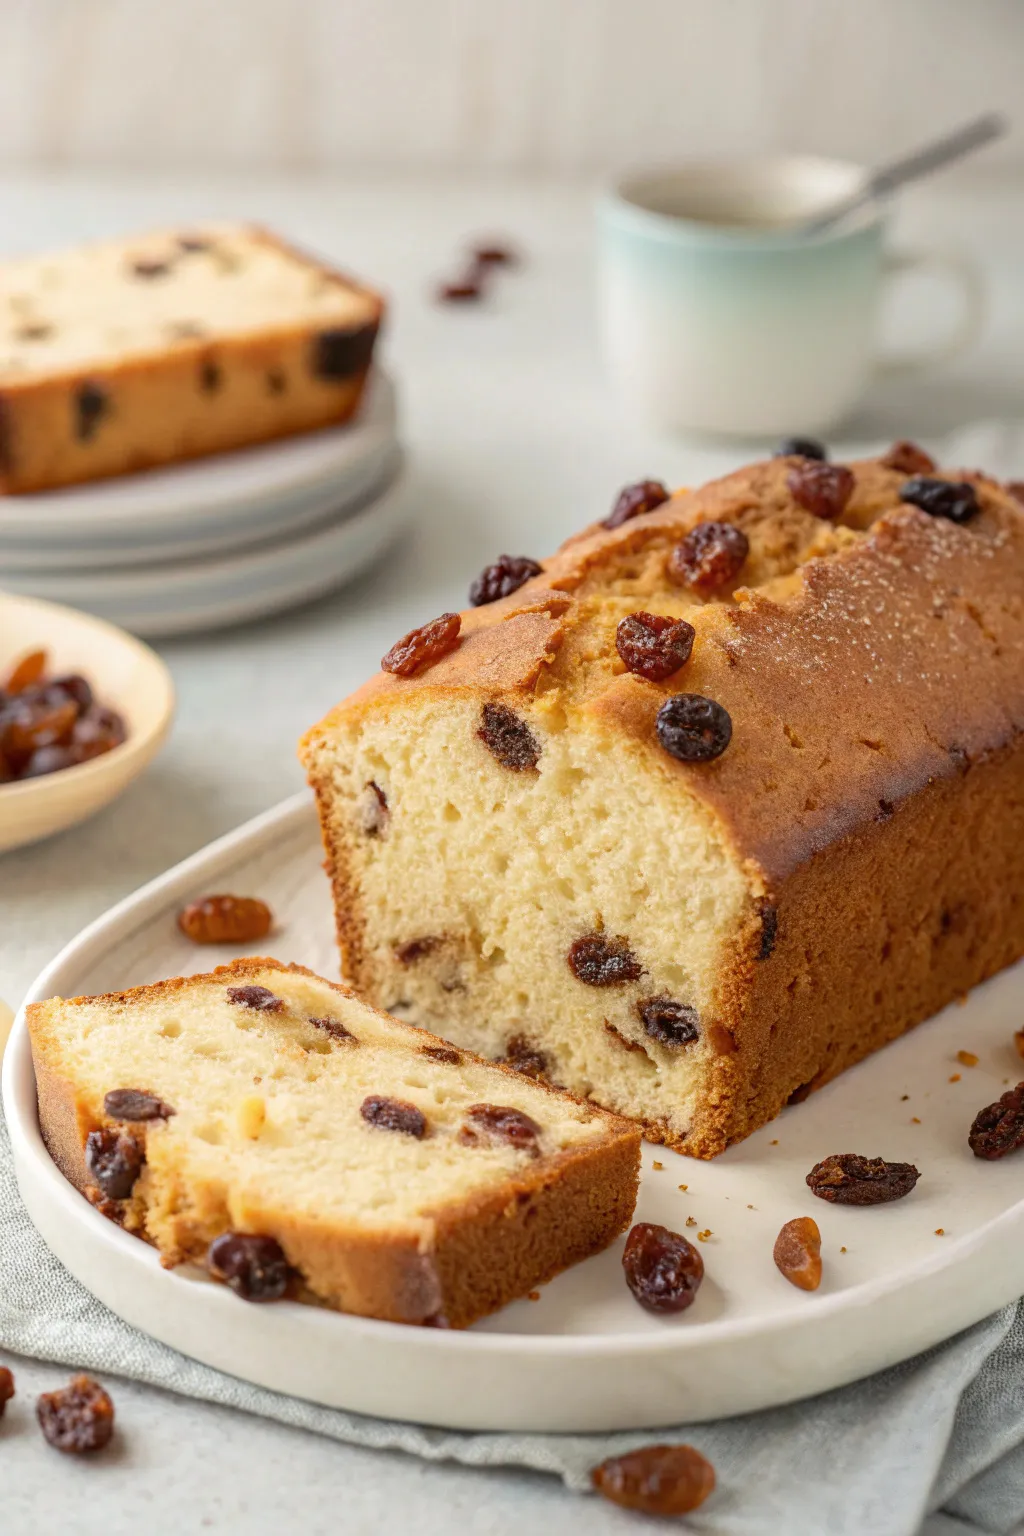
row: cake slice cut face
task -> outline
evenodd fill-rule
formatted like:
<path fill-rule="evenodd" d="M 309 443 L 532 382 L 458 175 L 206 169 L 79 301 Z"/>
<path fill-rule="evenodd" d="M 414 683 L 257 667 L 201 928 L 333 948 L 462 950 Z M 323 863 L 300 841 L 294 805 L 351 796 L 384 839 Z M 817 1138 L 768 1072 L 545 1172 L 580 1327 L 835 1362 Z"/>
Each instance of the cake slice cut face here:
<path fill-rule="evenodd" d="M 609 1244 L 629 1223 L 638 1189 L 639 1133 L 629 1124 L 363 1005 L 351 993 L 300 968 L 258 959 L 235 962 L 212 973 L 96 998 L 54 999 L 28 1009 L 43 1138 L 59 1168 L 106 1214 L 157 1246 L 166 1264 L 199 1263 L 251 1301 L 288 1295 L 374 1318 L 463 1327 Z"/>
<path fill-rule="evenodd" d="M 881 459 L 840 466 L 782 457 L 640 511 L 616 527 L 592 526 L 543 565 L 504 561 L 476 585 L 476 598 L 500 595 L 409 642 L 381 673 L 306 735 L 301 754 L 317 795 L 345 975 L 369 999 L 473 1049 L 642 1122 L 648 1136 L 700 1157 L 713 1155 L 1024 952 L 1024 518 L 1016 501 L 984 475 L 938 472 L 920 451 L 904 444 Z"/>

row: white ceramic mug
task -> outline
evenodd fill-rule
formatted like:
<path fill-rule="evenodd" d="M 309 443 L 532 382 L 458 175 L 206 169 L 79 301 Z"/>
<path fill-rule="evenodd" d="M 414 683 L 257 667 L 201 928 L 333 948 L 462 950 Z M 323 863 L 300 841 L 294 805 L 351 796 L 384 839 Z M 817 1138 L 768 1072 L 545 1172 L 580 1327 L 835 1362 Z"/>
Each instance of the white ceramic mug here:
<path fill-rule="evenodd" d="M 886 211 L 877 207 L 831 231 L 810 239 L 786 231 L 786 223 L 822 211 L 859 186 L 865 170 L 849 163 L 805 157 L 783 157 L 754 160 L 692 162 L 669 170 L 628 175 L 604 196 L 598 210 L 603 322 L 608 357 L 622 400 L 659 426 L 686 431 L 764 436 L 827 431 L 858 402 L 874 370 L 906 372 L 927 369 L 960 353 L 975 339 L 983 316 L 983 289 L 975 269 L 959 256 L 937 252 L 885 252 Z M 960 288 L 960 313 L 949 333 L 913 356 L 878 356 L 879 301 L 891 275 L 925 267 L 943 273 Z"/>

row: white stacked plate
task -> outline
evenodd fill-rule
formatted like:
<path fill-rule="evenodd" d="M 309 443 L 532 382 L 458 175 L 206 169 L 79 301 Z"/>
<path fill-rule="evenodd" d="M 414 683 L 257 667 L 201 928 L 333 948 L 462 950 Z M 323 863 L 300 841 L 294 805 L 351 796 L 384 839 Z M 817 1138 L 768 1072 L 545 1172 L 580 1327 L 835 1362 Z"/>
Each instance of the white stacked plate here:
<path fill-rule="evenodd" d="M 39 597 L 89 611 L 143 636 L 162 636 L 225 625 L 279 611 L 333 589 L 365 569 L 382 553 L 403 525 L 401 482 L 402 456 L 398 440 L 394 387 L 379 372 L 372 381 L 361 411 L 350 424 L 162 469 L 47 493 L 0 497 L 0 586 L 16 594 Z"/>

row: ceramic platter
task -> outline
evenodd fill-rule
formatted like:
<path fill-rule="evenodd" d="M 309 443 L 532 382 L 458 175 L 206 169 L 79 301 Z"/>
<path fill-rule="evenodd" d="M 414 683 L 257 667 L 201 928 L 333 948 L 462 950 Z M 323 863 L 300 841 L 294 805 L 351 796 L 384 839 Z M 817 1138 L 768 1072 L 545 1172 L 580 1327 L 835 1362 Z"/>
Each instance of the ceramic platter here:
<path fill-rule="evenodd" d="M 702 1245 L 707 1277 L 692 1308 L 663 1320 L 642 1312 L 622 1283 L 621 1242 L 548 1284 L 538 1302 L 521 1301 L 464 1333 L 379 1323 L 292 1303 L 253 1307 L 192 1271 L 164 1272 L 154 1251 L 101 1217 L 58 1173 L 39 1139 L 28 1035 L 19 1017 L 5 1054 L 3 1091 L 20 1189 L 33 1220 L 52 1249 L 87 1288 L 131 1324 L 201 1361 L 269 1388 L 362 1413 L 463 1428 L 576 1432 L 665 1426 L 757 1409 L 817 1393 L 891 1365 L 967 1326 L 1024 1292 L 1024 1210 L 1020 1158 L 985 1164 L 969 1154 L 965 1138 L 974 1113 L 1021 1076 L 1012 1038 L 1022 1014 L 1021 968 L 1002 975 L 707 1165 L 647 1147 L 637 1218 L 712 1233 Z M 30 999 L 119 988 L 220 963 L 229 953 L 192 948 L 177 932 L 173 916 L 183 901 L 219 888 L 263 896 L 278 916 L 278 929 L 260 948 L 336 976 L 328 896 L 313 809 L 304 796 L 279 807 L 201 852 L 110 911 L 69 945 L 32 988 Z M 811 1197 L 803 1178 L 815 1161 L 836 1150 L 914 1161 L 923 1172 L 916 1190 L 902 1202 L 874 1208 L 835 1208 Z M 773 1240 L 784 1220 L 812 1213 L 823 1233 L 824 1280 L 817 1293 L 799 1292 L 772 1265 Z M 957 1063 L 961 1048 L 978 1055 L 974 1069 Z"/>

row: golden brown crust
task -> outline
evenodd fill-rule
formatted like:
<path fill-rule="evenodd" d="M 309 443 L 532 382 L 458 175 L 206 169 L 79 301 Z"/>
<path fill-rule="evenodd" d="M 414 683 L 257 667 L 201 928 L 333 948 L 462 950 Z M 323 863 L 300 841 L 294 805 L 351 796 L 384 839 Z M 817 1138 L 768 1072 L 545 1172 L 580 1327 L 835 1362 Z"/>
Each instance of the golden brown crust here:
<path fill-rule="evenodd" d="M 145 1167 L 131 1198 L 117 1216 L 156 1243 L 166 1264 L 204 1263 L 210 1241 L 231 1225 L 275 1237 L 301 1278 L 310 1300 L 359 1315 L 408 1323 L 437 1322 L 462 1328 L 611 1242 L 628 1225 L 636 1199 L 640 1149 L 636 1127 L 587 1106 L 601 1116 L 607 1133 L 598 1141 L 541 1159 L 482 1198 L 460 1201 L 431 1213 L 432 1238 L 426 1245 L 405 1231 L 375 1233 L 270 1207 L 258 1194 L 249 1205 L 243 1191 L 228 1212 L 221 1188 L 179 1185 L 157 1142 L 150 1149 L 159 1166 L 159 1181 Z M 47 1002 L 28 1008 L 42 1137 L 59 1168 L 93 1203 L 102 1204 L 84 1161 L 85 1137 L 100 1124 L 75 1085 L 47 1063 Z M 206 976 L 176 978 L 99 997 L 66 1000 L 128 1007 L 208 981 L 251 977 L 275 970 L 321 979 L 306 967 L 250 956 L 218 968 Z M 418 1046 L 444 1043 L 437 1037 L 390 1017 L 389 1024 L 408 1033 Z M 491 1069 L 522 1082 L 512 1069 L 486 1063 Z M 344 998 L 356 995 L 343 984 L 327 983 Z M 133 1132 L 147 1139 L 151 1126 L 140 1125 Z"/>
<path fill-rule="evenodd" d="M 272 325 L 246 334 L 177 341 L 147 356 L 58 371 L 21 380 L 11 377 L 0 389 L 0 494 L 26 493 L 130 473 L 276 439 L 350 420 L 362 401 L 369 365 L 342 379 L 326 379 L 310 373 L 309 345 L 323 325 Z M 334 284 L 359 290 L 367 312 L 358 329 L 368 332 L 368 354 L 386 313 L 383 298 L 331 266 L 296 249 L 258 225 L 248 229 L 252 239 L 298 257 Z M 76 394 L 86 383 L 106 389 L 115 408 L 86 441 L 74 433 Z M 199 387 L 203 370 L 215 370 L 220 382 L 213 393 Z M 286 392 L 270 391 L 267 379 L 281 377 L 287 381 Z"/>
<path fill-rule="evenodd" d="M 935 471 L 937 477 L 973 483 L 982 510 L 963 527 L 900 501 L 907 475 L 876 459 L 853 464 L 854 493 L 838 526 L 816 519 L 795 503 L 788 481 L 796 460 L 779 459 L 748 467 L 609 532 L 596 524 L 570 540 L 512 597 L 466 616 L 473 638 L 441 665 L 409 680 L 375 677 L 309 733 L 300 748 L 318 798 L 345 973 L 359 986 L 367 983 L 365 917 L 343 838 L 331 820 L 332 789 L 317 763 L 334 731 L 474 689 L 483 700 L 497 691 L 473 666 L 480 626 L 511 637 L 509 616 L 554 590 L 568 599 L 547 642 L 548 660 L 512 646 L 500 691 L 562 697 L 572 729 L 592 730 L 645 757 L 669 794 L 696 800 L 711 814 L 747 878 L 750 900 L 721 973 L 710 1035 L 716 1050 L 704 1103 L 684 1137 L 651 1120 L 644 1133 L 697 1156 L 712 1156 L 777 1113 L 793 1093 L 821 1084 L 1024 952 L 1024 667 L 1024 518 L 1019 504 L 997 483 L 975 472 Z M 706 603 L 686 609 L 697 639 L 685 671 L 658 685 L 626 673 L 595 646 L 593 617 L 651 607 L 666 599 L 665 557 L 685 532 L 707 520 L 734 522 L 749 536 L 751 552 L 739 578 Z M 734 724 L 731 745 L 716 761 L 689 765 L 669 758 L 656 743 L 654 717 L 667 696 L 682 689 L 707 695 L 726 707 Z M 763 907 L 778 915 L 770 956 L 760 961 Z"/>

